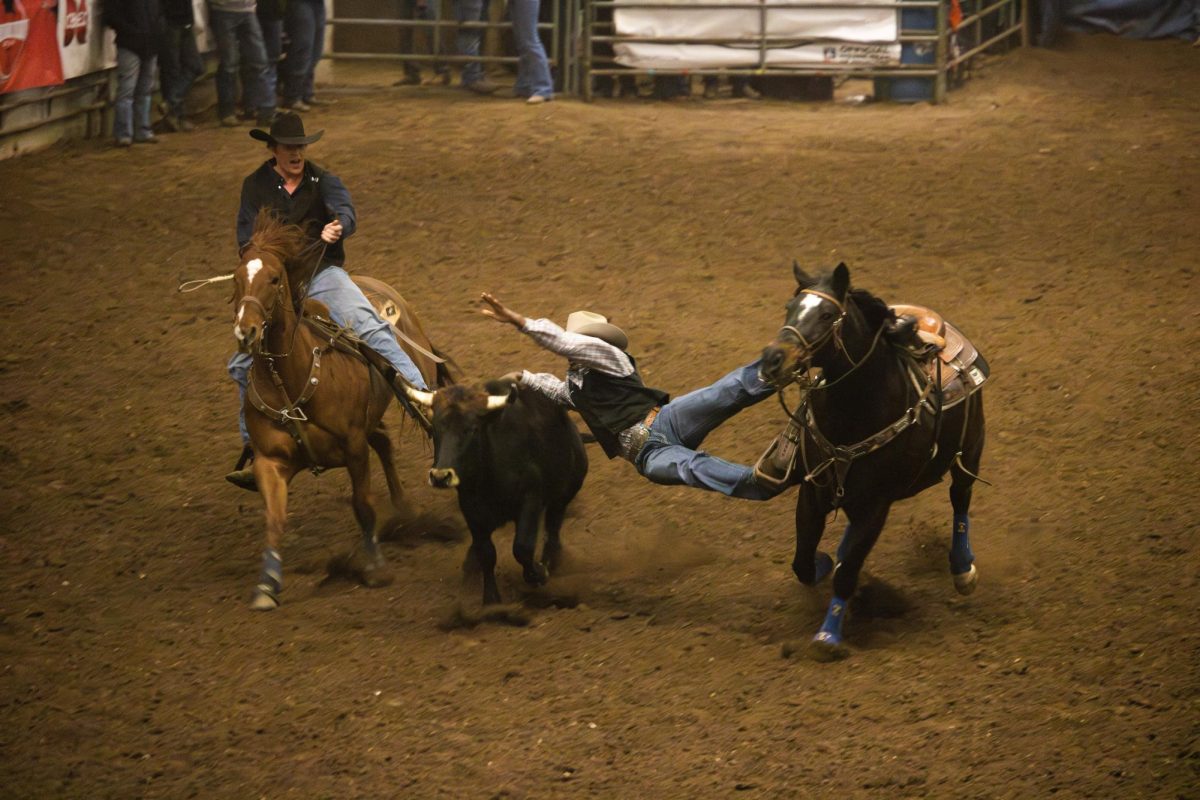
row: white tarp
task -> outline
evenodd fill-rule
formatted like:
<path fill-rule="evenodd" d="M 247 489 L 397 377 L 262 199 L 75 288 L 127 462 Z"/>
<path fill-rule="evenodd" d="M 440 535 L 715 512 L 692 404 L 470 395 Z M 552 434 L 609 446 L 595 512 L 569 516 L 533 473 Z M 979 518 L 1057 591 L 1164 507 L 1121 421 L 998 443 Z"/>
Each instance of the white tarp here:
<path fill-rule="evenodd" d="M 714 2 L 712 9 L 614 9 L 615 33 L 623 36 L 700 39 L 745 39 L 747 45 L 698 45 L 642 43 L 614 43 L 617 63 L 628 67 L 648 69 L 689 69 L 756 66 L 758 62 L 757 38 L 765 32 L 766 38 L 796 41 L 795 46 L 769 48 L 765 65 L 779 67 L 819 64 L 857 64 L 886 65 L 899 64 L 898 17 L 895 9 L 841 7 L 826 9 L 773 9 L 769 7 L 790 0 L 767 0 L 765 15 L 758 9 L 727 9 Z M 844 7 L 879 0 L 827 0 Z M 654 0 L 663 3 L 695 4 L 696 0 Z"/>

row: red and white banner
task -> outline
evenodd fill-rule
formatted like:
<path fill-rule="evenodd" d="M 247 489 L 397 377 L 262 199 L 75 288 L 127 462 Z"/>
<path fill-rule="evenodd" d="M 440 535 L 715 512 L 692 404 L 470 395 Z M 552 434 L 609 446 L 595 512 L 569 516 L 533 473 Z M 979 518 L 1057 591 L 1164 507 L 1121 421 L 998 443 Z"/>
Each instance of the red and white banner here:
<path fill-rule="evenodd" d="M 64 79 L 69 79 L 115 66 L 115 48 L 113 31 L 102 28 L 100 7 L 103 0 L 58 0 L 60 13 L 59 36 Z"/>
<path fill-rule="evenodd" d="M 0 0 L 0 93 L 63 83 L 63 73 L 58 40 L 57 0 Z"/>

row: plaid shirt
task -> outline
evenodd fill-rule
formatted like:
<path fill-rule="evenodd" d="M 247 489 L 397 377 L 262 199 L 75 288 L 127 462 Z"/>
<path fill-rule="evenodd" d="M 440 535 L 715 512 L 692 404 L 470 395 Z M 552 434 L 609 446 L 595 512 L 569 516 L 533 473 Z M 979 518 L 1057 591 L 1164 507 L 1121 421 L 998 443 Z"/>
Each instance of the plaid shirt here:
<path fill-rule="evenodd" d="M 548 319 L 527 319 L 523 331 L 542 347 L 567 358 L 569 362 L 566 382 L 551 374 L 523 371 L 521 384 L 537 390 L 561 405 L 574 408 L 570 395 L 571 387 L 578 388 L 582 386 L 584 375 L 592 369 L 620 377 L 634 373 L 634 366 L 624 351 L 598 338 L 566 331 Z"/>

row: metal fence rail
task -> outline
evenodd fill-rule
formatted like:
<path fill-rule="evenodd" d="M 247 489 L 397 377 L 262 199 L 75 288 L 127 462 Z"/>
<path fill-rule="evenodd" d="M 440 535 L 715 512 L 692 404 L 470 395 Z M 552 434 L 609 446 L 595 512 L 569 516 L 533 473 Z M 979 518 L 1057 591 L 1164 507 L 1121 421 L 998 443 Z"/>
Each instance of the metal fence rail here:
<path fill-rule="evenodd" d="M 742 0 L 726 3 L 670 3 L 630 0 L 583 0 L 579 70 L 583 97 L 593 100 L 593 76 L 677 75 L 725 76 L 795 76 L 930 79 L 932 101 L 939 103 L 945 100 L 949 75 L 976 55 L 1024 33 L 1024 14 L 1018 11 L 1024 0 L 997 0 L 965 17 L 953 31 L 949 23 L 949 0 L 921 0 L 848 5 L 812 2 L 770 2 L 766 0 Z M 824 39 L 800 40 L 768 35 L 767 12 L 794 9 L 894 9 L 901 19 L 898 41 L 902 45 L 934 45 L 933 63 L 905 63 L 883 66 L 864 64 L 815 64 L 799 66 L 768 66 L 766 53 L 773 48 L 813 43 L 832 44 L 840 42 Z M 612 16 L 616 10 L 719 10 L 738 9 L 759 11 L 759 34 L 754 37 L 699 38 L 630 36 L 617 34 Z M 616 64 L 613 45 L 620 43 L 686 44 L 695 45 L 742 45 L 747 52 L 753 44 L 757 49 L 757 63 L 751 66 L 727 68 L 630 68 Z M 903 27 L 904 12 L 933 11 L 935 23 L 932 29 L 912 29 Z M 955 53 L 964 38 L 977 43 L 960 53 Z M 984 0 L 963 0 L 965 5 L 975 6 Z"/>

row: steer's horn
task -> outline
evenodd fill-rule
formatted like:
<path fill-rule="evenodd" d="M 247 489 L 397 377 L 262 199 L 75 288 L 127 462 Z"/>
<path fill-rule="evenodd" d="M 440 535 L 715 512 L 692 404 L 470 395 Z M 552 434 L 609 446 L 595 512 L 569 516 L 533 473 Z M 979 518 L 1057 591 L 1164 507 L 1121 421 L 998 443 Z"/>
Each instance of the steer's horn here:
<path fill-rule="evenodd" d="M 428 408 L 432 407 L 434 394 L 432 393 L 418 390 L 406 385 L 404 389 L 406 396 L 412 401 L 417 404 Z"/>
<path fill-rule="evenodd" d="M 487 410 L 490 411 L 496 410 L 502 408 L 510 402 L 510 395 L 501 396 L 493 395 L 489 395 L 487 402 Z"/>

